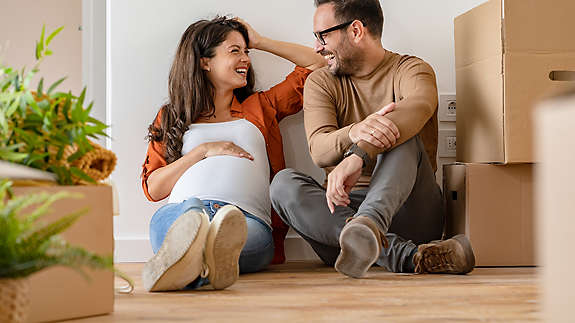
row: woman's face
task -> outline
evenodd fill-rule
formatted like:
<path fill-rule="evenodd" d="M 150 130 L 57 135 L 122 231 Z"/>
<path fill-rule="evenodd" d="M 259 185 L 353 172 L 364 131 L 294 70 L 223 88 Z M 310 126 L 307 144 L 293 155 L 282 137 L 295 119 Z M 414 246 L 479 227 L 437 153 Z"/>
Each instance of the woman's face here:
<path fill-rule="evenodd" d="M 211 82 L 217 90 L 231 90 L 243 87 L 247 85 L 247 80 L 248 70 L 250 66 L 250 59 L 248 55 L 249 52 L 243 36 L 237 31 L 233 31 L 228 34 L 225 40 L 216 48 L 214 57 L 210 58 L 204 58 L 203 67 L 206 71 Z"/>

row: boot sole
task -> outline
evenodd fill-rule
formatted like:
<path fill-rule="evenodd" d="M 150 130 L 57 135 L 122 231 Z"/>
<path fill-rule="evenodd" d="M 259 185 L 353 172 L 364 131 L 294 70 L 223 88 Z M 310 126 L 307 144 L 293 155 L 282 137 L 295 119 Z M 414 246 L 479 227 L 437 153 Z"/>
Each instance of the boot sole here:
<path fill-rule="evenodd" d="M 475 258 L 473 250 L 470 242 L 466 235 L 461 234 L 453 237 L 452 239 L 458 241 L 463 249 L 466 261 L 468 265 L 461 274 L 466 274 L 470 272 L 474 269 L 475 265 Z"/>
<path fill-rule="evenodd" d="M 371 229 L 365 225 L 361 224 L 355 224 L 344 227 L 340 235 L 339 240 L 341 250 L 335 264 L 335 269 L 339 272 L 347 276 L 355 278 L 362 278 L 369 269 L 378 258 L 380 253 L 380 248 L 378 240 Z"/>
<path fill-rule="evenodd" d="M 214 289 L 224 289 L 232 285 L 239 278 L 239 257 L 247 239 L 247 225 L 243 212 L 233 205 L 225 205 L 216 213 L 210 225 L 204 254 L 206 263 L 209 269 L 208 278 L 211 284 Z"/>
<path fill-rule="evenodd" d="M 203 258 L 202 253 L 207 235 L 209 226 L 209 219 L 206 214 L 195 211 L 188 211 L 180 216 L 172 225 L 168 231 L 162 245 L 158 251 L 145 265 L 143 269 L 142 276 L 143 285 L 146 290 L 152 292 L 161 291 L 180 290 L 199 276 L 202 269 Z"/>

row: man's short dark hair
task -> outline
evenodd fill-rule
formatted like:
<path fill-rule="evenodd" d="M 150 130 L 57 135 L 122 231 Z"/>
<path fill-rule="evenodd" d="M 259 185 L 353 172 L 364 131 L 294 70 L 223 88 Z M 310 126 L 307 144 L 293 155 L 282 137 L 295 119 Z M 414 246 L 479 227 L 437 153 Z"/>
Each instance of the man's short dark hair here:
<path fill-rule="evenodd" d="M 335 19 L 342 23 L 353 20 L 360 20 L 372 35 L 380 38 L 382 34 L 384 21 L 383 12 L 379 0 L 314 0 L 316 8 L 317 7 L 324 4 L 333 4 L 335 13 L 334 12 Z"/>

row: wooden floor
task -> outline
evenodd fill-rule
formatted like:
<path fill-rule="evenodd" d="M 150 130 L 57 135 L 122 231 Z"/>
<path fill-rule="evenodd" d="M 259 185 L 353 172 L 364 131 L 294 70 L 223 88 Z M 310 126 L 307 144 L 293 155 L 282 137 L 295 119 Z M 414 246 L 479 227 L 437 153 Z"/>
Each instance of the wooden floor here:
<path fill-rule="evenodd" d="M 238 282 L 225 291 L 203 290 L 162 293 L 147 293 L 142 288 L 140 274 L 143 264 L 119 264 L 119 268 L 134 278 L 136 282 L 136 291 L 130 295 L 116 295 L 115 312 L 110 315 L 89 318 L 72 322 L 185 322 L 189 321 L 230 322 L 368 322 L 462 322 L 485 321 L 493 322 L 538 321 L 540 309 L 537 268 L 479 268 L 467 275 L 414 275 L 389 273 L 380 268 L 372 268 L 367 278 L 358 280 L 345 277 L 328 267 L 313 263 L 291 263 L 285 265 L 273 266 L 265 272 L 240 276 Z"/>

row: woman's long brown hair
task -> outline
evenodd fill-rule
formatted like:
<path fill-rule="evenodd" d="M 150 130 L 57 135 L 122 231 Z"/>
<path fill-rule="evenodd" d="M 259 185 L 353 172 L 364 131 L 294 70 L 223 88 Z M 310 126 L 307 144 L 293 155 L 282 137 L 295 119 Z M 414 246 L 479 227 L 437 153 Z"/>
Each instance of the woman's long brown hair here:
<path fill-rule="evenodd" d="M 158 113 L 161 117 L 159 128 L 153 122 L 148 128 L 148 140 L 162 143 L 165 148 L 164 156 L 168 164 L 180 159 L 184 133 L 188 130 L 189 125 L 196 121 L 200 117 L 212 117 L 215 112 L 214 100 L 215 90 L 206 73 L 201 67 L 201 58 L 212 58 L 215 54 L 215 48 L 221 44 L 232 31 L 241 32 L 246 44 L 250 44 L 247 29 L 238 21 L 224 17 L 217 17 L 211 20 L 200 20 L 189 26 L 182 36 L 169 75 L 169 102 L 163 105 Z M 247 77 L 247 86 L 234 90 L 234 95 L 241 102 L 254 92 L 254 74 L 251 65 Z"/>

